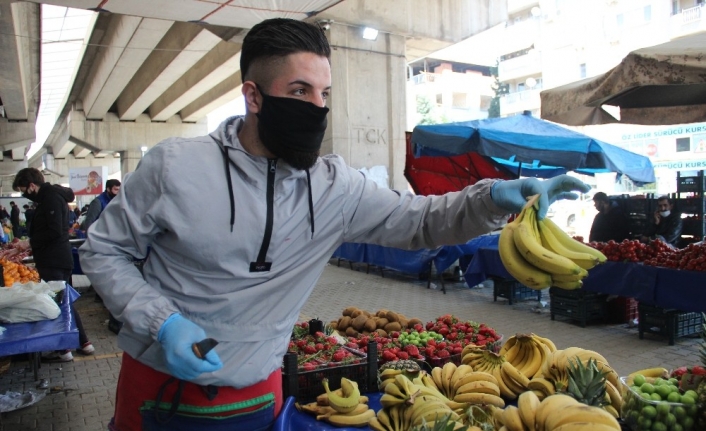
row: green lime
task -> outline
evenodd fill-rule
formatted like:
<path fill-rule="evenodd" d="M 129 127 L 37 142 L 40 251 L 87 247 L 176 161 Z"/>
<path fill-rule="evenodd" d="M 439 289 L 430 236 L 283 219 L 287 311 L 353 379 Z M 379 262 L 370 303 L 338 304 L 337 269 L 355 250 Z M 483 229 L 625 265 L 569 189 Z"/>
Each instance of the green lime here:
<path fill-rule="evenodd" d="M 681 397 L 681 403 L 687 405 L 687 406 L 694 405 L 695 405 L 695 398 L 694 398 L 686 393 Z"/>
<path fill-rule="evenodd" d="M 678 423 L 676 423 L 671 427 L 671 431 L 684 431 L 684 429 L 682 425 Z"/>
<path fill-rule="evenodd" d="M 632 388 L 631 389 L 635 392 L 639 394 L 641 393 L 641 391 L 640 386 L 634 385 L 630 387 Z"/>
<path fill-rule="evenodd" d="M 667 396 L 672 392 L 669 386 L 665 384 L 666 385 L 660 385 L 656 387 L 655 388 L 655 392 L 660 395 L 661 399 L 667 399 Z"/>
<path fill-rule="evenodd" d="M 679 384 L 679 380 L 676 378 L 670 378 L 668 381 L 670 385 L 678 386 Z"/>
<path fill-rule="evenodd" d="M 652 421 L 650 418 L 644 416 L 640 416 L 637 422 L 638 426 L 640 426 L 642 429 L 647 430 L 651 429 Z"/>
<path fill-rule="evenodd" d="M 633 385 L 638 386 L 642 386 L 646 381 L 645 376 L 640 374 L 636 374 L 638 375 L 635 375 L 633 381 Z"/>
<path fill-rule="evenodd" d="M 687 416 L 687 412 L 684 406 L 676 406 L 673 411 L 674 414 L 677 419 L 681 419 Z"/>
<path fill-rule="evenodd" d="M 686 408 L 687 416 L 691 417 L 695 417 L 696 414 L 698 410 L 698 406 L 696 405 L 689 405 L 684 408 Z"/>
<path fill-rule="evenodd" d="M 681 400 L 681 396 L 677 391 L 673 392 L 670 392 L 667 397 L 667 401 L 674 403 L 679 403 Z"/>
<path fill-rule="evenodd" d="M 650 419 L 657 417 L 657 410 L 654 406 L 648 405 L 644 407 L 643 407 L 641 411 L 641 416 Z"/>
<path fill-rule="evenodd" d="M 670 412 L 670 405 L 664 402 L 660 402 L 662 403 L 657 404 L 656 408 L 658 416 L 663 417 L 669 414 Z"/>
<path fill-rule="evenodd" d="M 665 380 L 663 378 L 659 377 L 653 381 L 654 386 L 655 385 L 661 385 L 665 383 Z"/>
<path fill-rule="evenodd" d="M 655 388 L 653 387 L 655 386 L 650 383 L 645 383 L 641 385 L 640 388 L 643 393 L 650 394 L 654 393 Z"/>
<path fill-rule="evenodd" d="M 675 392 L 679 393 L 679 389 L 677 385 L 673 385 L 671 384 L 668 386 L 672 392 Z"/>
<path fill-rule="evenodd" d="M 668 426 L 669 427 L 671 427 L 676 424 L 677 420 L 675 415 L 671 413 L 668 413 L 666 417 L 666 418 L 663 419 L 664 424 Z"/>
<path fill-rule="evenodd" d="M 656 401 L 662 401 L 662 397 L 657 393 L 656 392 L 651 394 L 650 395 L 651 400 Z"/>
<path fill-rule="evenodd" d="M 657 421 L 653 423 L 651 429 L 653 431 L 666 431 L 669 429 L 668 428 L 664 423 Z"/>
<path fill-rule="evenodd" d="M 692 390 L 687 390 L 684 394 L 684 395 L 692 397 L 694 400 L 698 399 L 698 395 L 696 391 Z"/>
<path fill-rule="evenodd" d="M 638 422 L 639 416 L 639 412 L 635 410 L 632 410 L 628 413 L 627 418 L 628 422 L 632 424 L 634 424 Z"/>
<path fill-rule="evenodd" d="M 685 431 L 688 430 L 692 429 L 694 425 L 694 419 L 691 417 L 688 416 L 684 418 L 683 419 L 681 423 Z"/>
<path fill-rule="evenodd" d="M 648 400 L 652 400 L 651 395 L 652 394 L 641 392 L 640 394 L 643 399 Z"/>

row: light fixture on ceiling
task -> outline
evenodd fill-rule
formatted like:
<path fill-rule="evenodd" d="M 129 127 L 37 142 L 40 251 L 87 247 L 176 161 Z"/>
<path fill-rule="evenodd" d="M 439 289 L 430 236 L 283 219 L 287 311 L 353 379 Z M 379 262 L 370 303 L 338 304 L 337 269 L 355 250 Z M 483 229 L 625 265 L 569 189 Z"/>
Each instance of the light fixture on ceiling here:
<path fill-rule="evenodd" d="M 328 31 L 330 28 L 332 22 L 333 24 L 333 20 L 329 20 L 323 19 L 325 20 L 320 20 L 317 22 L 320 27 L 321 28 L 325 31 Z"/>
<path fill-rule="evenodd" d="M 363 30 L 363 36 L 362 36 L 364 39 L 373 41 L 377 39 L 379 32 L 377 29 L 369 27 L 365 27 Z"/>

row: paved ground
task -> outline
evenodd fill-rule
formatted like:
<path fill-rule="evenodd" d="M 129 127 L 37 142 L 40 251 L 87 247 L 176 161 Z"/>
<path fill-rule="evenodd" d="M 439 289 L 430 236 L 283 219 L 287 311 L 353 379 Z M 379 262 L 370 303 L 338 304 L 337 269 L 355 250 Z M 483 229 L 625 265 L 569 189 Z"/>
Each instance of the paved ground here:
<path fill-rule="evenodd" d="M 427 283 L 414 276 L 385 271 L 382 278 L 378 270 L 366 275 L 364 267 L 336 266 L 336 261 L 332 260 L 301 313 L 303 319 L 314 317 L 327 321 L 337 318 L 345 307 L 352 305 L 372 311 L 382 308 L 397 310 L 408 316 L 428 321 L 442 314 L 451 313 L 463 318 L 486 323 L 507 336 L 520 332 L 533 332 L 552 339 L 559 349 L 574 346 L 593 349 L 603 354 L 621 375 L 642 368 L 662 365 L 668 368 L 698 363 L 698 338 L 682 338 L 673 346 L 668 345 L 666 339 L 648 335 L 641 341 L 636 329 L 621 325 L 591 324 L 584 328 L 564 318 L 550 319 L 548 308 L 537 301 L 523 301 L 510 305 L 503 299 L 493 302 L 491 287 L 469 289 L 461 282 L 446 282 L 448 292 L 445 296 L 440 290 L 427 289 Z M 89 335 L 96 348 L 96 356 L 77 357 L 73 363 L 41 365 L 39 382 L 34 380 L 25 358 L 15 356 L 9 370 L 0 377 L 0 393 L 7 391 L 22 392 L 36 389 L 42 378 L 47 380 L 49 390 L 45 398 L 32 406 L 0 415 L 0 431 L 31 430 L 54 431 L 105 431 L 114 409 L 114 393 L 121 359 L 115 335 L 107 329 L 108 312 L 98 303 L 94 302 L 94 293 L 87 289 L 86 277 L 79 277 L 75 282 L 77 288 L 86 292 L 76 303 Z M 434 279 L 434 285 L 440 289 L 439 281 Z M 549 301 L 545 292 L 543 300 Z"/>

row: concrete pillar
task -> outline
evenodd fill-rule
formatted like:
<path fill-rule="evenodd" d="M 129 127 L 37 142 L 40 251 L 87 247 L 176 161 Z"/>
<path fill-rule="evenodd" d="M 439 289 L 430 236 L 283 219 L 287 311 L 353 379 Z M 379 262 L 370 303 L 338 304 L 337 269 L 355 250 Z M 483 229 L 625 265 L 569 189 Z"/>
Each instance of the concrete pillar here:
<path fill-rule="evenodd" d="M 142 158 L 142 151 L 137 151 L 132 150 L 128 151 L 122 151 L 120 154 L 120 163 L 121 177 L 124 178 L 127 173 L 134 172 L 137 166 Z"/>
<path fill-rule="evenodd" d="M 348 164 L 357 169 L 383 165 L 387 167 L 390 188 L 405 190 L 409 186 L 404 176 L 406 107 L 405 102 L 406 79 L 405 40 L 403 36 L 380 32 L 375 41 L 362 39 L 362 28 L 333 23 L 330 27 L 328 35 L 332 48 L 332 93 L 328 104 L 331 109 L 328 128 L 322 147 L 322 154 L 333 153 L 343 156 Z"/>

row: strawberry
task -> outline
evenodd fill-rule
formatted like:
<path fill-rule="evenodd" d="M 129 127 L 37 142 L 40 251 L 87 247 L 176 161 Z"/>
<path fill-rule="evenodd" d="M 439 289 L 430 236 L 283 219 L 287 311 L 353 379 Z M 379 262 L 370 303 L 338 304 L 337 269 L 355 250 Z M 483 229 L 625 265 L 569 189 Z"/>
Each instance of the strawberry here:
<path fill-rule="evenodd" d="M 414 324 L 414 328 L 418 333 L 424 332 L 424 327 L 420 324 L 416 324 L 415 326 Z"/>
<path fill-rule="evenodd" d="M 303 350 L 305 354 L 313 354 L 317 352 L 317 350 L 314 345 L 306 345 Z"/>
<path fill-rule="evenodd" d="M 454 355 L 459 354 L 461 354 L 463 350 L 463 348 L 458 346 L 454 346 L 456 347 L 453 347 L 453 353 Z"/>
<path fill-rule="evenodd" d="M 419 354 L 419 350 L 416 346 L 412 345 L 409 345 L 405 347 L 405 350 L 409 355 L 414 356 L 418 356 Z"/>
<path fill-rule="evenodd" d="M 306 362 L 308 363 L 304 363 L 303 366 L 304 371 L 312 371 L 317 368 L 317 364 L 310 362 Z"/>
<path fill-rule="evenodd" d="M 426 329 L 429 331 L 431 331 L 434 326 L 435 326 L 434 322 L 427 322 L 426 325 Z"/>
<path fill-rule="evenodd" d="M 450 353 L 446 350 L 441 350 L 437 352 L 438 357 L 441 358 L 445 358 L 450 356 Z"/>
<path fill-rule="evenodd" d="M 410 355 L 410 354 L 404 351 L 400 351 L 397 355 L 397 356 L 400 360 L 404 360 L 409 359 Z"/>
<path fill-rule="evenodd" d="M 448 327 L 441 327 L 437 332 L 443 336 L 444 337 L 445 337 L 449 334 L 449 330 Z"/>
<path fill-rule="evenodd" d="M 692 374 L 701 376 L 706 375 L 706 368 L 705 368 L 701 366 L 694 366 L 691 368 L 691 372 Z"/>
<path fill-rule="evenodd" d="M 324 350 L 324 344 L 320 343 L 316 343 L 315 346 L 316 350 L 319 351 Z"/>
<path fill-rule="evenodd" d="M 339 350 L 333 354 L 332 359 L 335 362 L 341 362 L 346 356 L 346 352 L 343 351 L 343 350 Z"/>
<path fill-rule="evenodd" d="M 435 357 L 436 348 L 433 346 L 427 346 L 425 350 L 425 355 L 430 358 L 433 357 Z"/>
<path fill-rule="evenodd" d="M 397 356 L 392 352 L 389 350 L 385 350 L 387 351 L 383 351 L 382 355 L 382 359 L 387 362 L 397 360 Z"/>
<path fill-rule="evenodd" d="M 456 332 L 451 332 L 445 337 L 449 340 L 453 341 L 457 339 L 458 337 L 458 333 Z"/>

